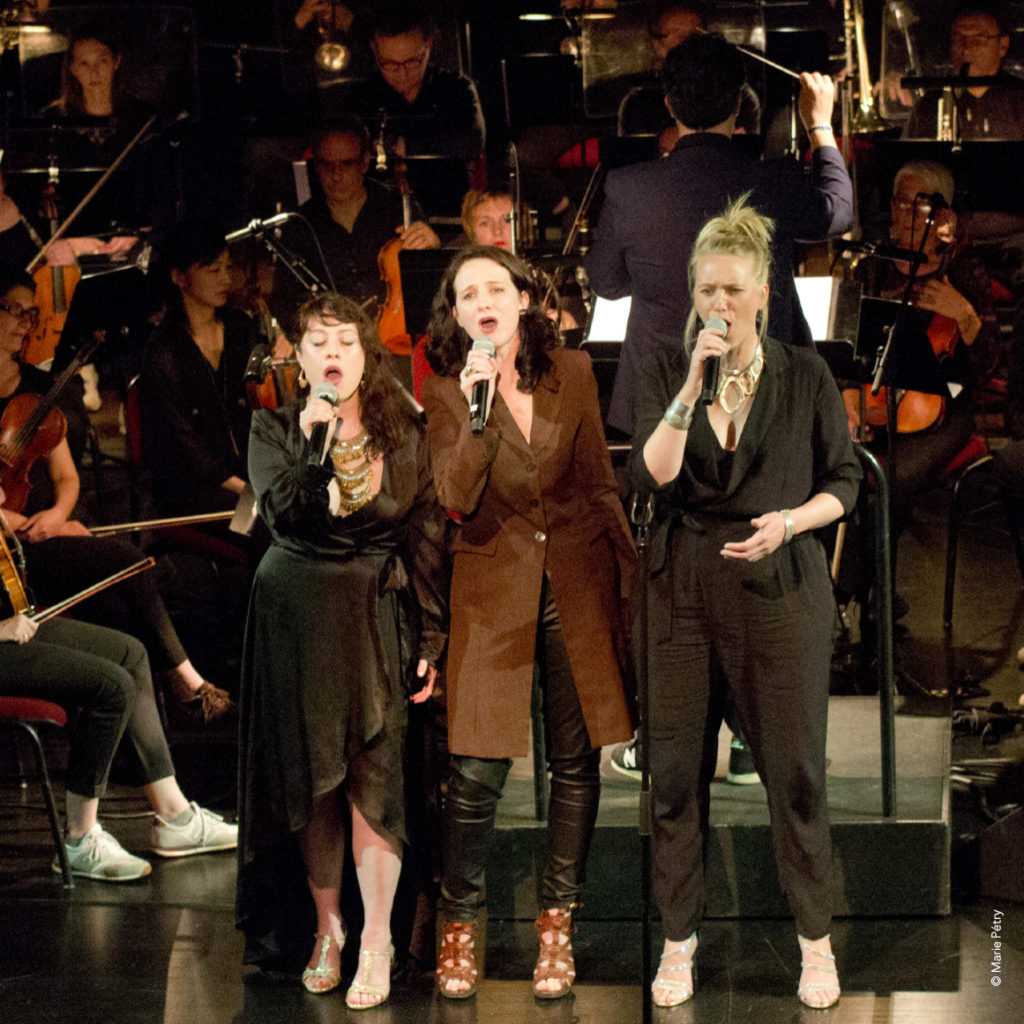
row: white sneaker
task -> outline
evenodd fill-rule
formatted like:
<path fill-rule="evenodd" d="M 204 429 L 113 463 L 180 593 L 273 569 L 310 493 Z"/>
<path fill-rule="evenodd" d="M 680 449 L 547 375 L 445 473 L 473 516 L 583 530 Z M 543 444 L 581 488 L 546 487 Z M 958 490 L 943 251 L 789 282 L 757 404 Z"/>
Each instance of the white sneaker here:
<path fill-rule="evenodd" d="M 191 820 L 185 825 L 175 825 L 155 814 L 151 834 L 151 851 L 159 856 L 173 858 L 233 849 L 237 847 L 238 825 L 225 822 L 221 816 L 201 807 L 192 801 L 189 805 L 193 813 Z"/>
<path fill-rule="evenodd" d="M 123 849 L 115 837 L 107 833 L 98 822 L 76 845 L 65 843 L 67 854 L 72 875 L 103 881 L 120 882 L 132 881 L 148 876 L 153 868 L 148 861 L 130 854 Z M 59 859 L 55 857 L 51 868 L 56 874 L 61 872 Z"/>

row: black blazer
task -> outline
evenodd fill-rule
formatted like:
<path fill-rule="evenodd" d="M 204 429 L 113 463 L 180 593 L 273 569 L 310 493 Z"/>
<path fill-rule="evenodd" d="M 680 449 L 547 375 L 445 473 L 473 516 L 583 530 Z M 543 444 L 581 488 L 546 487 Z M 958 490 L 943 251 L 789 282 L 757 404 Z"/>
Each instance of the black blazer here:
<path fill-rule="evenodd" d="M 753 206 L 776 221 L 768 330 L 773 336 L 792 343 L 811 345 L 811 335 L 798 305 L 792 271 L 795 239 L 820 239 L 842 233 L 852 224 L 853 204 L 852 186 L 839 150 L 826 146 L 814 151 L 809 180 L 799 165 L 790 159 L 756 162 L 743 155 L 726 137 L 708 132 L 683 137 L 668 158 L 614 170 L 608 175 L 596 243 L 585 261 L 591 284 L 598 295 L 613 299 L 632 294 L 630 316 L 608 419 L 613 426 L 632 433 L 638 368 L 656 349 L 678 350 L 691 304 L 688 271 L 690 252 L 702 225 L 749 189 Z"/>

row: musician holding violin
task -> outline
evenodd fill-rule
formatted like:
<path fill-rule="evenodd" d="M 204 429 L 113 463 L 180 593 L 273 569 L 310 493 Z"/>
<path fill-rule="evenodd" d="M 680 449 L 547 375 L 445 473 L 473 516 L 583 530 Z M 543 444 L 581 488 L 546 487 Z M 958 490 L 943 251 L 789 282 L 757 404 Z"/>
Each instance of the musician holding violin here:
<path fill-rule="evenodd" d="M 21 365 L 17 359 L 35 311 L 32 279 L 24 273 L 0 270 L 0 478 L 6 491 L 2 508 L 10 527 L 24 543 L 25 558 L 37 599 L 49 606 L 75 590 L 138 561 L 138 551 L 132 544 L 112 538 L 93 537 L 82 523 L 72 518 L 79 496 L 79 476 L 65 436 L 66 425 L 53 384 L 45 373 Z M 177 700 L 209 721 L 227 711 L 231 705 L 229 694 L 205 680 L 187 656 L 151 575 L 140 575 L 81 604 L 78 617 L 109 627 L 122 629 L 144 641 L 158 670 L 166 673 Z"/>
<path fill-rule="evenodd" d="M 64 618 L 55 618 L 41 625 L 9 600 L 0 620 L 0 694 L 50 700 L 80 712 L 72 729 L 66 788 L 66 851 L 72 875 L 103 881 L 128 882 L 151 874 L 150 862 L 127 852 L 98 822 L 99 801 L 105 792 L 113 758 L 123 735 L 127 737 L 133 773 L 155 815 L 150 837 L 152 853 L 168 858 L 232 849 L 237 845 L 237 827 L 185 797 L 175 777 L 174 767 L 157 711 L 148 659 L 143 644 L 122 632 Z M 0 487 L 0 506 L 8 499 Z M 52 870 L 61 871 L 55 858 Z"/>
<path fill-rule="evenodd" d="M 404 197 L 401 187 L 392 188 L 366 176 L 371 162 L 371 140 L 363 123 L 354 117 L 334 120 L 317 133 L 313 142 L 313 164 L 318 192 L 299 209 L 310 225 L 292 222 L 283 229 L 283 243 L 303 258 L 314 273 L 322 274 L 320 253 L 309 231 L 312 226 L 337 290 L 361 304 L 373 318 L 377 314 L 376 305 L 384 303 L 386 286 L 379 263 L 384 247 L 398 238 L 402 249 L 440 248 L 440 239 L 423 218 L 423 213 L 415 199 Z M 295 311 L 308 297 L 292 276 L 279 268 L 272 300 L 274 312 L 289 334 L 294 334 Z"/>
<path fill-rule="evenodd" d="M 964 384 L 964 389 L 956 398 L 905 392 L 898 394 L 895 476 L 891 481 L 894 532 L 897 536 L 906 524 L 916 497 L 966 444 L 975 428 L 970 396 L 971 383 L 988 372 L 995 326 L 989 277 L 980 261 L 970 253 L 957 215 L 951 207 L 954 193 L 953 175 L 944 165 L 928 161 L 912 161 L 902 166 L 894 179 L 891 203 L 890 241 L 901 249 L 918 250 L 928 217 L 934 217 L 911 293 L 914 307 L 932 313 L 927 332 L 938 360 L 954 362 L 945 371 L 948 379 Z M 868 265 L 866 287 L 885 298 L 901 298 L 913 269 L 909 261 Z M 886 426 L 884 400 L 867 402 L 865 432 L 861 432 L 859 392 L 848 388 L 843 395 L 852 437 L 869 440 Z"/>

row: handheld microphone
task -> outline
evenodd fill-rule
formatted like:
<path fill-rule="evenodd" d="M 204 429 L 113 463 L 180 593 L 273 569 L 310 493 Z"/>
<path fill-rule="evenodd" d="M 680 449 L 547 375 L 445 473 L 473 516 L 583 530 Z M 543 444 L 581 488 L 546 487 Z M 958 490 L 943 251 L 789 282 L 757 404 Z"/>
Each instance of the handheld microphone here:
<path fill-rule="evenodd" d="M 321 421 L 313 424 L 311 430 L 309 445 L 307 452 L 307 465 L 320 467 L 324 465 L 329 447 L 329 429 L 332 434 L 336 421 L 326 422 Z M 328 402 L 332 407 L 337 406 L 339 399 L 337 389 L 331 384 L 325 381 L 317 385 L 312 391 L 311 398 L 317 398 Z"/>
<path fill-rule="evenodd" d="M 282 212 L 265 219 L 253 219 L 247 226 L 229 233 L 225 236 L 225 241 L 229 244 L 254 236 L 262 235 L 268 230 L 279 226 L 298 215 L 292 212 Z"/>
<path fill-rule="evenodd" d="M 703 383 L 701 395 L 701 404 L 708 405 L 713 403 L 717 396 L 720 367 L 720 357 L 714 356 L 705 359 L 703 370 Z M 705 324 L 705 329 L 718 333 L 724 338 L 728 335 L 728 323 L 719 317 L 710 317 Z"/>
<path fill-rule="evenodd" d="M 490 381 L 483 380 L 475 383 L 472 390 L 469 411 L 471 432 L 475 435 L 481 435 L 485 425 L 490 404 Z M 472 350 L 485 352 L 489 356 L 493 358 L 496 351 L 494 344 L 488 337 L 473 339 Z"/>

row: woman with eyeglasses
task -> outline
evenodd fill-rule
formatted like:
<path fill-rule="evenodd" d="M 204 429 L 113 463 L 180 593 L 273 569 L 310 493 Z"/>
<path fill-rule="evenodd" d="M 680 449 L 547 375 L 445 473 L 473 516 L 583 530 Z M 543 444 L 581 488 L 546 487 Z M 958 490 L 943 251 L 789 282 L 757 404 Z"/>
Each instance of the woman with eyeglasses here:
<path fill-rule="evenodd" d="M 23 510 L 3 509 L 8 522 L 24 543 L 25 558 L 37 601 L 49 605 L 138 561 L 138 548 L 122 539 L 93 537 L 82 523 L 73 518 L 81 487 L 78 472 L 66 438 L 34 465 L 29 477 L 32 487 Z M 170 619 L 152 574 L 142 573 L 76 607 L 77 618 L 130 633 L 144 642 L 156 671 L 165 673 L 174 695 L 188 713 L 206 722 L 226 713 L 232 705 L 228 693 L 205 680 L 189 658 Z M 21 271 L 0 270 L 0 416 L 15 396 L 25 394 L 44 395 L 52 383 L 50 376 L 33 367 L 22 365 L 18 359 L 25 336 L 39 313 L 35 306 L 34 281 Z"/>

